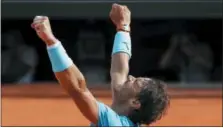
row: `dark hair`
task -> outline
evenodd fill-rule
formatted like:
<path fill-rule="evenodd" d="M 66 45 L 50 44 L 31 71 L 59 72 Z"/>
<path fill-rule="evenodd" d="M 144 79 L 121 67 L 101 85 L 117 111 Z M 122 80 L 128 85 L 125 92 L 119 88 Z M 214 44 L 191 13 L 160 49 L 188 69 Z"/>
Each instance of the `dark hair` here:
<path fill-rule="evenodd" d="M 134 122 L 135 123 L 142 124 L 146 124 L 148 125 L 156 121 L 157 120 L 161 119 L 161 118 L 166 111 L 169 105 L 169 97 L 167 93 L 166 84 L 163 84 L 165 83 L 161 81 L 156 79 L 152 79 L 148 81 L 147 85 L 143 87 L 139 94 L 138 93 L 137 98 L 141 104 L 141 105 L 140 109 L 135 109 L 131 112 L 129 116 L 130 120 Z"/>

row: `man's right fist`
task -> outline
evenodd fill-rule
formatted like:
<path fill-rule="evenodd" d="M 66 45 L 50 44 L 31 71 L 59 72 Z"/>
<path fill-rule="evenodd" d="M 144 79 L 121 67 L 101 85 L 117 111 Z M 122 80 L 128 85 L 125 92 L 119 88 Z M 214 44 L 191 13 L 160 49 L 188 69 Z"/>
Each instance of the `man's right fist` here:
<path fill-rule="evenodd" d="M 36 16 L 33 21 L 32 25 L 31 25 L 32 27 L 36 32 L 40 39 L 41 38 L 47 45 L 51 45 L 54 44 L 54 43 L 56 39 L 53 34 L 51 28 L 50 21 L 49 23 L 49 18 L 45 16 Z"/>
<path fill-rule="evenodd" d="M 127 6 L 124 5 L 114 4 L 113 3 L 112 8 L 110 12 L 110 17 L 112 21 L 116 26 L 117 30 L 123 30 L 130 31 L 130 27 L 129 26 L 131 22 L 131 13 Z"/>

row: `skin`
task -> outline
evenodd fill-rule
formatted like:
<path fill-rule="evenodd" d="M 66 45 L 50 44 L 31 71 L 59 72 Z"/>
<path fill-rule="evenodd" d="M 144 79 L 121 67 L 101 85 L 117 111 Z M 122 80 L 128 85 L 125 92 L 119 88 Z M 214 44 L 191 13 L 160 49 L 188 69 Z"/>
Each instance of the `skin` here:
<path fill-rule="evenodd" d="M 113 97 L 112 109 L 118 113 L 124 115 L 128 115 L 132 108 L 139 108 L 140 106 L 139 102 L 134 98 L 135 96 L 140 90 L 143 86 L 143 82 L 150 79 L 136 78 L 132 76 L 128 76 L 129 70 L 129 61 L 130 57 L 125 53 L 117 53 L 112 56 L 112 61 L 110 73 L 111 77 L 111 85 Z M 56 72 L 55 75 L 60 84 L 67 92 L 72 98 L 75 103 L 84 116 L 90 121 L 96 125 L 98 121 L 98 108 L 96 100 L 87 87 L 85 79 L 83 75 L 76 66 L 75 64 L 74 64 L 65 70 L 60 72 Z M 53 35 L 50 23 L 49 18 L 45 16 L 36 16 L 33 21 L 31 26 L 35 30 L 37 34 L 43 41 L 48 47 L 56 43 L 59 40 Z M 123 25 L 130 25 L 131 18 L 130 17 L 131 14 L 129 10 L 126 6 L 115 4 L 113 4 L 110 14 L 110 18 L 118 30 L 123 29 Z M 122 97 L 121 99 L 117 97 Z M 130 30 L 130 27 L 127 29 Z"/>

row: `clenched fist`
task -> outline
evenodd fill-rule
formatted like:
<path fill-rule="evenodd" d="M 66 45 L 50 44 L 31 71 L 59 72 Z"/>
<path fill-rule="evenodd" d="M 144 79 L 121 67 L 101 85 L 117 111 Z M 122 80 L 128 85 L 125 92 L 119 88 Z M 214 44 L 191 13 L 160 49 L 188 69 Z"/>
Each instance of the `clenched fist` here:
<path fill-rule="evenodd" d="M 40 39 L 41 38 L 47 45 L 51 45 L 55 43 L 54 42 L 56 41 L 56 39 L 53 34 L 51 28 L 50 22 L 48 17 L 44 16 L 36 16 L 33 21 L 32 25 L 31 25 L 32 27 L 36 32 Z"/>
<path fill-rule="evenodd" d="M 110 12 L 110 17 L 112 21 L 115 25 L 117 30 L 119 30 L 130 31 L 130 27 L 129 26 L 131 22 L 131 13 L 127 6 L 124 5 L 114 4 L 113 3 L 112 8 Z"/>

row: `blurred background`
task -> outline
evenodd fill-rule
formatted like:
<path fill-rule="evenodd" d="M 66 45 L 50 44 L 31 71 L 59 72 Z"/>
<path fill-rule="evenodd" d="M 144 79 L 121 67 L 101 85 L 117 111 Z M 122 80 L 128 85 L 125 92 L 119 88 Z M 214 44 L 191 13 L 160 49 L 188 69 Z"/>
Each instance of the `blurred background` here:
<path fill-rule="evenodd" d="M 118 1 L 102 0 L 93 1 L 59 0 L 2 0 L 1 55 L 2 109 L 2 125 L 7 126 L 13 125 L 18 126 L 30 125 L 47 126 L 58 126 L 73 125 L 87 126 L 86 120 L 84 123 L 76 122 L 70 118 L 70 122 L 57 122 L 61 120 L 53 116 L 53 120 L 48 110 L 44 119 L 49 121 L 43 121 L 42 115 L 37 116 L 28 123 L 26 120 L 32 115 L 36 115 L 31 110 L 21 117 L 24 112 L 12 107 L 21 104 L 20 108 L 27 110 L 28 105 L 35 106 L 37 102 L 30 103 L 37 97 L 42 97 L 42 100 L 52 97 L 65 97 L 69 98 L 58 85 L 51 69 L 51 64 L 47 54 L 45 45 L 37 36 L 30 26 L 35 15 L 44 15 L 49 16 L 52 28 L 55 35 L 63 44 L 69 55 L 80 69 L 86 78 L 88 85 L 96 96 L 107 95 L 109 87 L 110 79 L 109 73 L 111 61 L 111 53 L 115 32 L 115 28 L 109 18 L 109 13 L 112 3 Z M 183 122 L 181 125 L 221 125 L 222 112 L 222 83 L 222 0 L 209 1 L 205 0 L 176 0 L 140 1 L 122 0 L 117 3 L 126 4 L 132 12 L 131 34 L 132 42 L 132 57 L 130 63 L 130 74 L 137 77 L 142 76 L 159 78 L 169 83 L 170 91 L 173 96 L 179 100 L 179 97 L 192 97 L 192 101 L 183 107 L 196 105 L 191 108 L 204 114 L 210 108 L 209 114 L 203 115 L 206 119 L 189 120 L 190 116 L 182 113 L 182 115 L 173 115 L 157 125 L 180 125 L 178 122 Z M 178 119 L 187 118 L 189 123 L 184 121 L 174 122 L 169 121 L 173 117 Z M 176 106 L 184 110 L 189 108 L 182 108 L 178 103 L 186 103 L 183 98 L 182 101 L 175 101 Z M 36 112 L 41 114 L 40 107 L 32 107 Z M 34 98 L 27 101 L 21 102 L 22 97 Z M 198 97 L 204 97 L 209 101 L 199 100 L 193 101 Z M 49 110 L 58 112 L 56 108 L 52 109 L 49 104 Z M 101 98 L 109 104 L 110 100 Z M 45 101 L 38 101 L 40 105 Z M 19 116 L 11 118 L 15 114 Z M 206 104 L 212 105 L 207 108 Z M 204 104 L 198 108 L 199 104 Z M 52 99 L 47 103 L 53 102 Z M 76 112 L 81 116 L 80 112 Z M 218 114 L 216 116 L 213 111 Z M 212 118 L 214 115 L 216 119 Z"/>

